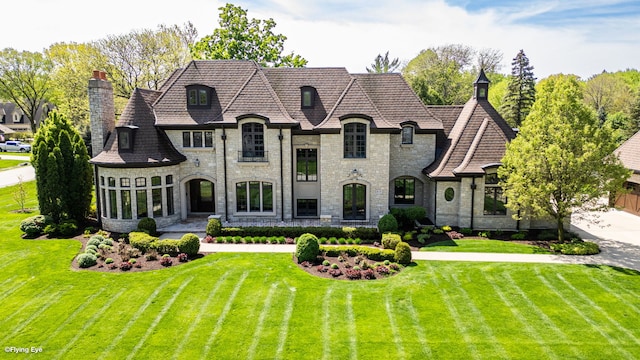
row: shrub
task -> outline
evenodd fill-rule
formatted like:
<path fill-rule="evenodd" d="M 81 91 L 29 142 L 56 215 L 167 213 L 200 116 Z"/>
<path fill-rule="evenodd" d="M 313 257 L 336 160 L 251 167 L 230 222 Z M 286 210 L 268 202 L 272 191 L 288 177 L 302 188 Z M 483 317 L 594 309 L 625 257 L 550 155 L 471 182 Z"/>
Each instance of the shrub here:
<path fill-rule="evenodd" d="M 365 246 L 359 246 L 323 246 L 319 249 L 328 256 L 334 257 L 342 255 L 347 255 L 352 257 L 359 254 L 365 257 L 370 260 L 375 261 L 383 261 L 387 260 L 390 261 L 394 260 L 394 256 L 395 252 L 389 249 L 384 249 L 384 250 L 377 248 Z"/>
<path fill-rule="evenodd" d="M 393 263 L 389 264 L 389 269 L 395 271 L 399 271 L 400 269 L 400 268 L 397 263 Z"/>
<path fill-rule="evenodd" d="M 390 274 L 390 270 L 386 266 L 382 265 L 376 267 L 376 272 L 377 272 L 382 275 L 386 275 Z"/>
<path fill-rule="evenodd" d="M 401 242 L 401 239 L 399 235 L 390 233 L 386 233 L 382 235 L 382 239 L 381 241 L 384 249 L 396 250 L 395 249 L 396 247 L 399 242 Z"/>
<path fill-rule="evenodd" d="M 345 274 L 347 278 L 353 280 L 362 278 L 361 277 L 361 272 L 359 269 L 355 269 L 355 267 L 352 269 L 347 269 L 345 270 Z"/>
<path fill-rule="evenodd" d="M 445 225 L 441 227 L 442 231 L 447 232 L 452 230 L 451 226 Z"/>
<path fill-rule="evenodd" d="M 330 268 L 323 265 L 318 265 L 317 267 L 317 271 L 321 272 L 323 273 L 328 271 L 329 269 Z"/>
<path fill-rule="evenodd" d="M 328 270 L 328 273 L 334 277 L 338 277 L 338 276 L 342 275 L 342 271 L 341 270 L 336 268 L 331 268 L 333 269 Z"/>
<path fill-rule="evenodd" d="M 168 267 L 172 265 L 172 259 L 169 257 L 165 257 L 163 256 L 160 261 L 160 264 L 163 266 Z"/>
<path fill-rule="evenodd" d="M 394 232 L 398 230 L 398 222 L 395 217 L 391 214 L 390 213 L 385 215 L 378 221 L 377 227 L 379 232 L 382 233 L 390 232 Z"/>
<path fill-rule="evenodd" d="M 98 238 L 98 236 L 92 236 L 87 242 L 87 246 L 91 245 L 98 246 L 103 243 L 102 239 Z"/>
<path fill-rule="evenodd" d="M 355 237 L 354 235 L 356 231 L 356 228 L 354 227 L 342 227 L 342 231 L 343 231 L 345 237 L 349 238 L 353 238 Z"/>
<path fill-rule="evenodd" d="M 130 270 L 133 266 L 133 264 L 129 262 L 122 262 L 119 266 L 119 267 L 122 271 L 126 271 Z"/>
<path fill-rule="evenodd" d="M 199 252 L 200 245 L 200 241 L 199 237 L 195 234 L 191 233 L 188 233 L 183 235 L 179 242 L 178 247 L 179 251 L 193 257 L 195 255 Z M 211 220 L 217 220 L 216 218 Z"/>
<path fill-rule="evenodd" d="M 411 231 L 406 233 L 402 236 L 402 240 L 407 242 L 413 240 L 413 235 L 414 237 L 415 232 Z"/>
<path fill-rule="evenodd" d="M 327 266 L 331 265 L 332 264 L 328 261 L 330 260 L 324 260 L 322 263 L 322 265 Z"/>
<path fill-rule="evenodd" d="M 515 233 L 511 235 L 511 239 L 516 240 L 522 240 L 526 237 L 527 233 L 522 231 L 521 232 Z"/>
<path fill-rule="evenodd" d="M 88 253 L 82 253 L 77 256 L 77 260 L 78 264 L 81 268 L 87 268 L 93 266 L 97 264 L 97 258 L 95 255 Z"/>
<path fill-rule="evenodd" d="M 431 235 L 432 234 L 426 233 L 422 233 L 417 236 L 417 239 L 420 244 L 425 244 L 426 242 L 426 240 L 430 239 Z"/>
<path fill-rule="evenodd" d="M 404 210 L 405 215 L 408 220 L 412 223 L 413 223 L 417 220 L 425 219 L 426 215 L 426 210 L 424 207 L 418 206 L 413 206 Z"/>
<path fill-rule="evenodd" d="M 449 238 L 453 240 L 456 239 L 460 239 L 464 238 L 464 235 L 462 233 L 454 231 L 448 231 L 446 233 Z"/>
<path fill-rule="evenodd" d="M 434 230 L 433 228 L 433 233 L 436 234 L 443 234 L 444 232 L 443 230 L 439 228 L 435 228 Z"/>
<path fill-rule="evenodd" d="M 50 224 L 46 226 L 42 232 L 49 237 L 55 237 L 58 232 L 58 230 L 57 225 L 53 224 Z"/>
<path fill-rule="evenodd" d="M 115 261 L 111 258 L 106 258 L 105 261 L 106 264 L 110 264 L 114 262 Z"/>
<path fill-rule="evenodd" d="M 209 219 L 207 225 L 206 230 L 206 234 L 214 237 L 218 236 L 222 234 L 222 225 L 219 219 L 213 218 L 214 219 Z"/>
<path fill-rule="evenodd" d="M 410 246 L 406 243 L 405 242 L 401 242 L 397 244 L 395 251 L 395 261 L 401 264 L 405 265 L 411 263 L 412 258 Z"/>
<path fill-rule="evenodd" d="M 145 232 L 130 232 L 129 235 L 129 242 L 131 246 L 138 249 L 144 253 L 148 251 L 153 248 L 153 244 L 159 239 L 156 237 L 152 236 Z"/>
<path fill-rule="evenodd" d="M 188 259 L 188 255 L 185 253 L 179 253 L 177 257 L 180 262 L 186 262 Z"/>
<path fill-rule="evenodd" d="M 470 228 L 461 228 L 460 231 L 463 235 L 468 236 L 473 234 L 473 230 Z"/>
<path fill-rule="evenodd" d="M 95 252 L 99 251 L 98 250 L 98 247 L 94 245 L 87 245 L 85 248 L 85 252 L 89 250 L 91 250 Z"/>
<path fill-rule="evenodd" d="M 368 279 L 370 280 L 375 279 L 375 274 L 374 270 L 369 268 L 361 271 L 361 274 L 363 278 Z"/>
<path fill-rule="evenodd" d="M 163 239 L 161 240 L 157 240 L 152 243 L 152 247 L 160 253 L 167 254 L 174 256 L 180 252 L 179 248 L 180 240 L 170 239 Z"/>
<path fill-rule="evenodd" d="M 43 233 L 44 229 L 47 225 L 53 224 L 53 220 L 50 216 L 42 215 L 37 215 L 25 219 L 21 221 L 20 226 L 20 230 L 25 233 L 25 237 L 29 238 L 33 238 L 38 236 Z"/>
<path fill-rule="evenodd" d="M 543 230 L 538 234 L 537 239 L 542 241 L 555 240 L 557 239 L 557 232 L 553 230 Z"/>
<path fill-rule="evenodd" d="M 138 224 L 137 230 L 143 232 L 144 232 L 152 236 L 156 234 L 156 223 L 155 219 L 146 217 L 140 220 Z"/>
<path fill-rule="evenodd" d="M 580 241 L 573 241 L 569 243 L 565 243 L 551 244 L 550 246 L 552 250 L 559 252 L 566 255 L 591 255 L 598 254 L 600 251 L 599 247 L 596 243 L 590 242 Z"/>
<path fill-rule="evenodd" d="M 58 226 L 57 230 L 59 234 L 60 235 L 64 237 L 69 237 L 73 236 L 78 233 L 78 226 L 76 221 L 71 219 L 69 220 L 65 220 L 59 225 Z"/>
<path fill-rule="evenodd" d="M 145 257 L 147 261 L 153 261 L 157 260 L 158 256 L 158 254 L 156 250 L 151 250 L 146 253 Z"/>
<path fill-rule="evenodd" d="M 295 255 L 299 263 L 303 261 L 314 261 L 319 253 L 319 246 L 317 237 L 314 234 L 306 233 L 299 237 L 297 242 Z"/>

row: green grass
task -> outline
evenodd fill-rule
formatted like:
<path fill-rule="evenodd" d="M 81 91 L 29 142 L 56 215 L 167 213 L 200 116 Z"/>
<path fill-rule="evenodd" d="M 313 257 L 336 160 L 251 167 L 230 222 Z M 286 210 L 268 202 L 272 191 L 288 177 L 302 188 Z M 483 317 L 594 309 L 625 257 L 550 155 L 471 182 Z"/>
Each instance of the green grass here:
<path fill-rule="evenodd" d="M 420 251 L 449 252 L 468 252 L 491 253 L 507 253 L 530 254 L 548 254 L 551 252 L 536 246 L 507 242 L 509 241 L 492 240 L 462 239 L 460 240 L 449 240 L 433 243 L 421 248 Z"/>
<path fill-rule="evenodd" d="M 144 273 L 102 273 L 72 270 L 69 264 L 80 248 L 80 243 L 72 240 L 24 240 L 19 238 L 16 220 L 5 220 L 12 205 L 0 201 L 0 221 L 4 227 L 0 235 L 0 344 L 19 347 L 42 347 L 42 354 L 25 354 L 20 358 L 189 359 L 211 358 L 220 359 L 485 359 L 508 358 L 533 359 L 581 359 L 640 358 L 640 303 L 640 273 L 611 267 L 571 265 L 441 262 L 419 261 L 392 278 L 375 281 L 336 281 L 314 277 L 299 269 L 291 260 L 291 254 L 213 254 L 180 266 Z M 0 189 L 1 201 L 12 189 Z"/>
<path fill-rule="evenodd" d="M 28 160 L 16 160 L 4 159 L 0 159 L 0 171 L 5 170 L 19 166 L 19 165 L 30 161 Z"/>

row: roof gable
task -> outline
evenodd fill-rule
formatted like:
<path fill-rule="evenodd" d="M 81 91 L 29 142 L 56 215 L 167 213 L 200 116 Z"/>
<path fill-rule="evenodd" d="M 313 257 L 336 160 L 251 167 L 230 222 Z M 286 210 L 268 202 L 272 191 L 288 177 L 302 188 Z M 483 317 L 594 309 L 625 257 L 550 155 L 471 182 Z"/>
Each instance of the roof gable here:
<path fill-rule="evenodd" d="M 640 173 L 640 131 L 624 142 L 621 146 L 616 149 L 614 153 L 620 158 L 625 167 L 632 170 L 637 173 Z"/>

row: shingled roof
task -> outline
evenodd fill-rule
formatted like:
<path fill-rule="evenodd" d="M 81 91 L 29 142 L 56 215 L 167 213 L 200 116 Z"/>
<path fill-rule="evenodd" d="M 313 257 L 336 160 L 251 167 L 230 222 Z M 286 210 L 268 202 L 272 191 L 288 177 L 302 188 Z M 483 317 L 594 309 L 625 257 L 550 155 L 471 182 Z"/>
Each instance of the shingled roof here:
<path fill-rule="evenodd" d="M 132 151 L 123 152 L 119 150 L 117 132 L 112 133 L 108 138 L 103 151 L 93 158 L 90 162 L 106 167 L 145 167 L 174 165 L 186 160 L 185 156 L 181 154 L 174 148 L 164 132 L 154 126 L 155 120 L 151 106 L 161 94 L 161 92 L 151 90 L 135 89 L 117 124 L 115 129 L 126 127 L 132 129 L 135 133 L 132 146 Z"/>
<path fill-rule="evenodd" d="M 619 147 L 615 150 L 615 154 L 618 155 L 624 166 L 631 170 L 633 170 L 635 174 L 640 174 L 640 132 L 638 132 L 626 141 Z"/>

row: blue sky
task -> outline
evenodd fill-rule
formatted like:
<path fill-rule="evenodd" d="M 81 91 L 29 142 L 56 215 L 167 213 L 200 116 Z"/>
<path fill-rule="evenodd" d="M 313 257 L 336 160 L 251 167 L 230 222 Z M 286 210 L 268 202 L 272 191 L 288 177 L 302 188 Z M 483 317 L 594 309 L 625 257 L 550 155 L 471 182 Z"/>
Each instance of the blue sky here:
<path fill-rule="evenodd" d="M 540 79 L 554 73 L 573 73 L 585 78 L 604 70 L 615 71 L 630 68 L 640 69 L 640 1 L 606 0 L 532 0 L 528 1 L 416 0 L 355 0 L 349 1 L 325 0 L 239 0 L 232 3 L 247 9 L 250 17 L 263 19 L 272 17 L 277 23 L 276 31 L 287 36 L 286 51 L 293 51 L 309 60 L 309 66 L 343 66 L 352 72 L 364 72 L 378 53 L 389 51 L 391 56 L 406 62 L 428 47 L 459 43 L 471 46 L 476 49 L 491 48 L 500 50 L 504 55 L 502 72 L 509 73 L 511 59 L 523 48 Z M 3 33 L 0 37 L 0 48 L 11 47 L 21 50 L 39 51 L 57 42 L 87 42 L 141 28 L 155 29 L 160 24 L 172 25 L 193 22 L 201 36 L 210 34 L 217 24 L 218 10 L 227 1 L 193 0 L 184 3 L 173 0 L 112 0 L 108 2 L 91 0 L 20 0 L 3 4 L 3 14 L 15 14 L 3 17 Z"/>

